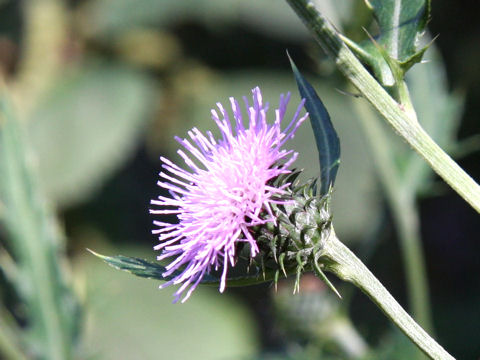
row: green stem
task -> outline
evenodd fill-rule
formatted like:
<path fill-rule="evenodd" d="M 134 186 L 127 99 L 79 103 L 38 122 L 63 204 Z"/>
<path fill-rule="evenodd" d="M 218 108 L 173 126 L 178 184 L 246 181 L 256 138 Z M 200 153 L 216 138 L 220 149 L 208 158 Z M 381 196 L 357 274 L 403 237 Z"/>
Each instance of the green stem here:
<path fill-rule="evenodd" d="M 342 315 L 335 317 L 323 325 L 318 335 L 318 341 L 321 342 L 329 337 L 345 352 L 347 359 L 365 359 L 369 352 L 370 351 L 367 344 L 360 334 L 357 331 L 351 322 L 350 319 Z"/>
<path fill-rule="evenodd" d="M 379 281 L 357 257 L 342 243 L 338 240 L 332 228 L 330 236 L 322 250 L 321 259 L 325 265 L 325 269 L 333 273 L 343 280 L 350 282 L 362 290 L 385 314 L 388 318 L 398 326 L 400 330 L 416 344 L 426 355 L 435 360 L 450 360 L 455 359 L 447 352 L 426 332 L 421 328 L 399 304 Z"/>
<path fill-rule="evenodd" d="M 429 331 L 433 329 L 429 304 L 429 292 L 419 226 L 418 221 L 418 212 L 414 198 L 415 188 L 407 188 L 400 179 L 401 177 L 393 161 L 393 156 L 389 152 L 390 148 L 387 137 L 371 108 L 364 101 L 354 101 L 361 124 L 371 147 L 371 152 L 375 160 L 376 168 L 390 206 L 398 232 L 406 276 L 409 300 L 414 318 Z"/>
<path fill-rule="evenodd" d="M 409 299 L 413 313 L 418 322 L 427 330 L 431 332 L 433 329 L 430 308 L 430 300 L 428 283 L 426 273 L 423 250 L 421 246 L 421 238 L 418 223 L 418 212 L 413 199 L 407 196 L 403 199 L 396 198 L 392 203 L 392 212 L 399 231 L 400 243 L 406 276 Z"/>
<path fill-rule="evenodd" d="M 345 44 L 335 30 L 316 9 L 312 2 L 307 0 L 286 0 L 305 24 L 312 32 L 315 38 L 320 45 L 332 58 L 341 72 L 346 76 L 361 93 L 382 115 L 395 130 L 416 152 L 420 154 L 431 167 L 460 195 L 478 212 L 480 212 L 480 186 L 432 140 L 415 119 L 411 118 L 405 108 L 394 100 L 370 74 Z"/>

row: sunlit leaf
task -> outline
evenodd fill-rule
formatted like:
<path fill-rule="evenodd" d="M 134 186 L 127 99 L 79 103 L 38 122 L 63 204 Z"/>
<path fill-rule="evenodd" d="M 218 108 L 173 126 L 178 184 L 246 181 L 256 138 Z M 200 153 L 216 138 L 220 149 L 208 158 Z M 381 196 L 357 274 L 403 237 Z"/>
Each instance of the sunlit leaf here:
<path fill-rule="evenodd" d="M 369 39 L 358 45 L 348 41 L 348 43 L 361 59 L 371 67 L 382 84 L 386 86 L 393 86 L 397 76 L 391 72 L 390 60 L 396 63 L 403 72 L 402 76 L 415 63 L 420 62 L 427 47 L 418 49 L 418 42 L 425 29 L 425 27 L 430 15 L 430 0 L 365 0 L 366 3 L 372 10 L 379 27 L 379 33 L 375 38 L 375 43 Z M 384 48 L 389 59 L 385 59 L 385 53 L 379 50 L 378 45 Z"/>
<path fill-rule="evenodd" d="M 392 58 L 396 59 L 402 62 L 407 60 L 417 52 L 416 43 L 419 35 L 423 32 L 429 17 L 430 7 L 430 0 L 366 0 L 367 5 L 372 9 L 380 31 L 377 41 L 385 47 Z"/>

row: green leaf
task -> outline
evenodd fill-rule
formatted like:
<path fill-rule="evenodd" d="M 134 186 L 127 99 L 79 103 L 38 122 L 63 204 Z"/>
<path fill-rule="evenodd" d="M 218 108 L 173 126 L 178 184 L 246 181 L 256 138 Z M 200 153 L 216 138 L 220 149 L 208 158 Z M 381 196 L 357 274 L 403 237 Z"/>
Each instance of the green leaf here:
<path fill-rule="evenodd" d="M 333 187 L 340 162 L 340 144 L 338 136 L 334 128 L 327 110 L 314 89 L 302 75 L 289 55 L 293 73 L 295 77 L 301 97 L 305 99 L 305 107 L 309 113 L 309 116 L 313 131 L 319 156 L 320 166 L 320 183 L 321 181 L 320 195 L 324 195 L 328 193 L 331 187 Z"/>
<path fill-rule="evenodd" d="M 84 7 L 88 26 L 84 29 L 93 35 L 99 40 L 112 43 L 112 38 L 124 35 L 126 31 L 133 29 L 157 27 L 166 27 L 174 25 L 179 19 L 188 20 L 208 26 L 215 24 L 216 29 L 236 22 L 243 27 L 249 27 L 261 32 L 271 35 L 297 39 L 305 36 L 304 30 L 301 23 L 291 15 L 290 10 L 287 5 L 277 0 L 224 0 L 220 1 L 214 0 L 138 0 L 134 2 L 130 0 L 95 0 Z"/>
<path fill-rule="evenodd" d="M 148 116 L 147 110 L 151 109 L 153 90 L 150 80 L 138 72 L 127 67 L 88 62 L 82 67 L 67 74 L 56 82 L 34 110 L 29 121 L 30 139 L 38 158 L 40 178 L 48 196 L 59 206 L 68 206 L 83 200 L 89 196 L 125 161 L 135 148 L 142 131 L 145 127 Z"/>
<path fill-rule="evenodd" d="M 393 328 L 391 332 L 385 336 L 381 344 L 373 351 L 369 355 L 369 359 L 374 360 L 383 360 L 385 359 L 396 360 L 424 358 L 421 353 L 409 339 L 397 329 Z"/>
<path fill-rule="evenodd" d="M 150 262 L 150 261 L 134 257 L 129 257 L 121 255 L 113 256 L 105 256 L 88 249 L 91 253 L 104 261 L 109 265 L 119 270 L 128 272 L 136 276 L 151 279 L 165 281 L 171 280 L 181 273 L 179 272 L 175 272 L 168 276 L 161 275 L 166 271 L 166 268 L 158 262 Z M 239 276 L 227 277 L 227 286 L 240 286 L 253 285 L 273 280 L 275 275 L 275 271 L 271 271 L 263 273 L 257 268 L 252 266 L 248 272 Z M 207 285 L 218 286 L 220 283 L 220 277 L 212 274 L 205 274 L 200 284 Z"/>
<path fill-rule="evenodd" d="M 86 249 L 94 255 L 98 257 L 104 261 L 109 265 L 119 270 L 125 271 L 137 276 L 152 279 L 167 281 L 172 279 L 176 274 L 169 277 L 163 277 L 162 275 L 167 269 L 159 263 L 155 263 L 142 259 L 134 257 L 128 257 L 120 255 L 114 256 L 105 256 L 97 253 L 89 249 Z"/>
<path fill-rule="evenodd" d="M 421 49 L 417 49 L 418 40 L 424 30 L 430 15 L 430 0 L 365 0 L 366 4 L 373 10 L 373 14 L 378 24 L 379 30 L 379 34 L 375 37 L 376 43 L 383 47 L 390 58 L 394 62 L 402 69 L 404 74 L 413 64 L 421 61 L 423 54 L 428 46 Z M 348 40 L 347 43 L 357 54 L 360 58 L 372 68 L 375 74 L 384 86 L 393 86 L 396 80 L 391 71 L 391 67 L 385 59 L 385 54 L 378 50 L 378 45 L 369 40 L 357 45 Z"/>
<path fill-rule="evenodd" d="M 55 218 L 47 204 L 32 167 L 32 153 L 20 122 L 16 117 L 4 89 L 0 89 L 0 203 L 0 224 L 6 231 L 5 242 L 15 264 L 14 285 L 18 295 L 21 300 L 27 321 L 27 326 L 22 326 L 27 334 L 23 338 L 32 357 L 40 359 L 71 359 L 79 328 L 79 306 L 65 277 L 66 272 L 62 265 L 66 260 L 63 250 L 62 236 Z"/>
<path fill-rule="evenodd" d="M 419 35 L 424 29 L 429 17 L 430 4 L 430 0 L 366 0 L 367 5 L 372 9 L 379 26 L 380 31 L 380 35 L 377 41 L 385 47 L 391 57 L 402 62 L 408 59 L 416 53 L 416 43 Z"/>

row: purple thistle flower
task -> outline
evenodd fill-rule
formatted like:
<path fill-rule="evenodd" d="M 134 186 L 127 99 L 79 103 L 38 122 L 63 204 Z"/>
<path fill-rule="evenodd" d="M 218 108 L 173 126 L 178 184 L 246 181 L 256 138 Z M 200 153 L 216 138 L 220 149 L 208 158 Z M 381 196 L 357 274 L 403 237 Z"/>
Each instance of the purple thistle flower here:
<path fill-rule="evenodd" d="M 267 124 L 268 103 L 263 104 L 261 90 L 257 87 L 252 90 L 253 106 L 249 105 L 247 98 L 243 98 L 247 109 L 249 124 L 244 128 L 241 110 L 235 98 L 230 98 L 234 119 L 234 129 L 227 112 L 220 103 L 216 103 L 222 117 L 212 108 L 212 117 L 221 131 L 222 139 L 217 141 L 209 131 L 204 135 L 196 127 L 188 132 L 190 139 L 175 138 L 189 154 L 182 149 L 177 150 L 189 169 L 185 170 L 161 156 L 163 170 L 157 185 L 170 191 L 172 198 L 161 196 L 150 203 L 161 208 L 149 210 L 154 214 L 177 214 L 178 223 L 153 221 L 158 228 L 151 232 L 159 235 L 159 243 L 154 249 L 163 251 L 157 259 L 175 258 L 166 268 L 163 277 L 174 275 L 173 279 L 161 285 L 160 289 L 173 284 L 182 284 L 174 295 L 176 303 L 188 287 L 182 301 L 186 301 L 205 275 L 213 269 L 217 270 L 223 266 L 219 290 L 223 292 L 226 285 L 228 263 L 234 267 L 237 242 L 245 242 L 249 244 L 252 259 L 258 252 L 258 246 L 250 232 L 249 227 L 276 221 L 271 209 L 271 204 L 286 203 L 278 199 L 288 184 L 284 184 L 278 187 L 272 186 L 270 181 L 281 174 L 289 173 L 288 167 L 294 162 L 298 153 L 280 149 L 287 140 L 293 137 L 297 129 L 309 114 L 299 117 L 304 101 L 300 103 L 292 120 L 282 132 L 281 125 L 291 94 L 280 96 L 279 108 L 275 112 L 274 124 Z"/>

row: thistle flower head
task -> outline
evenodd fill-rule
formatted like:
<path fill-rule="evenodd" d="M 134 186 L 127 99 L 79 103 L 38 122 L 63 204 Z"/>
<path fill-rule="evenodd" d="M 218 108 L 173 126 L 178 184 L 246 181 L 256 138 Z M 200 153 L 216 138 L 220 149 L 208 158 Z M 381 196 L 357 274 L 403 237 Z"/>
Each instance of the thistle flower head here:
<path fill-rule="evenodd" d="M 288 167 L 296 160 L 297 153 L 282 149 L 285 142 L 294 136 L 297 129 L 308 115 L 300 117 L 303 102 L 299 105 L 293 118 L 282 131 L 281 126 L 290 97 L 281 95 L 278 109 L 276 109 L 274 123 L 268 124 L 267 119 L 268 103 L 263 103 L 261 90 L 257 87 L 252 90 L 253 105 L 244 96 L 248 125 L 244 124 L 241 108 L 235 99 L 230 98 L 233 120 L 221 104 L 217 102 L 218 112 L 212 109 L 212 117 L 221 132 L 221 138 L 216 140 L 210 131 L 205 134 L 194 128 L 188 132 L 189 139 L 175 138 L 184 148 L 177 151 L 187 165 L 185 169 L 162 157 L 162 170 L 158 185 L 169 191 L 171 197 L 160 196 L 150 203 L 156 207 L 149 211 L 154 214 L 176 214 L 178 222 L 153 221 L 156 227 L 152 232 L 158 235 L 160 243 L 154 249 L 162 251 L 157 260 L 172 259 L 162 276 L 172 278 L 160 288 L 175 284 L 182 284 L 175 294 L 175 302 L 183 296 L 182 303 L 187 299 L 206 274 L 213 270 L 221 270 L 220 293 L 225 290 L 228 267 L 235 264 L 238 243 L 248 243 L 250 250 L 250 257 L 255 257 L 260 250 L 252 234 L 251 227 L 276 221 L 271 205 L 289 202 L 280 198 L 288 184 L 272 185 L 275 178 L 282 174 L 289 173 Z"/>

